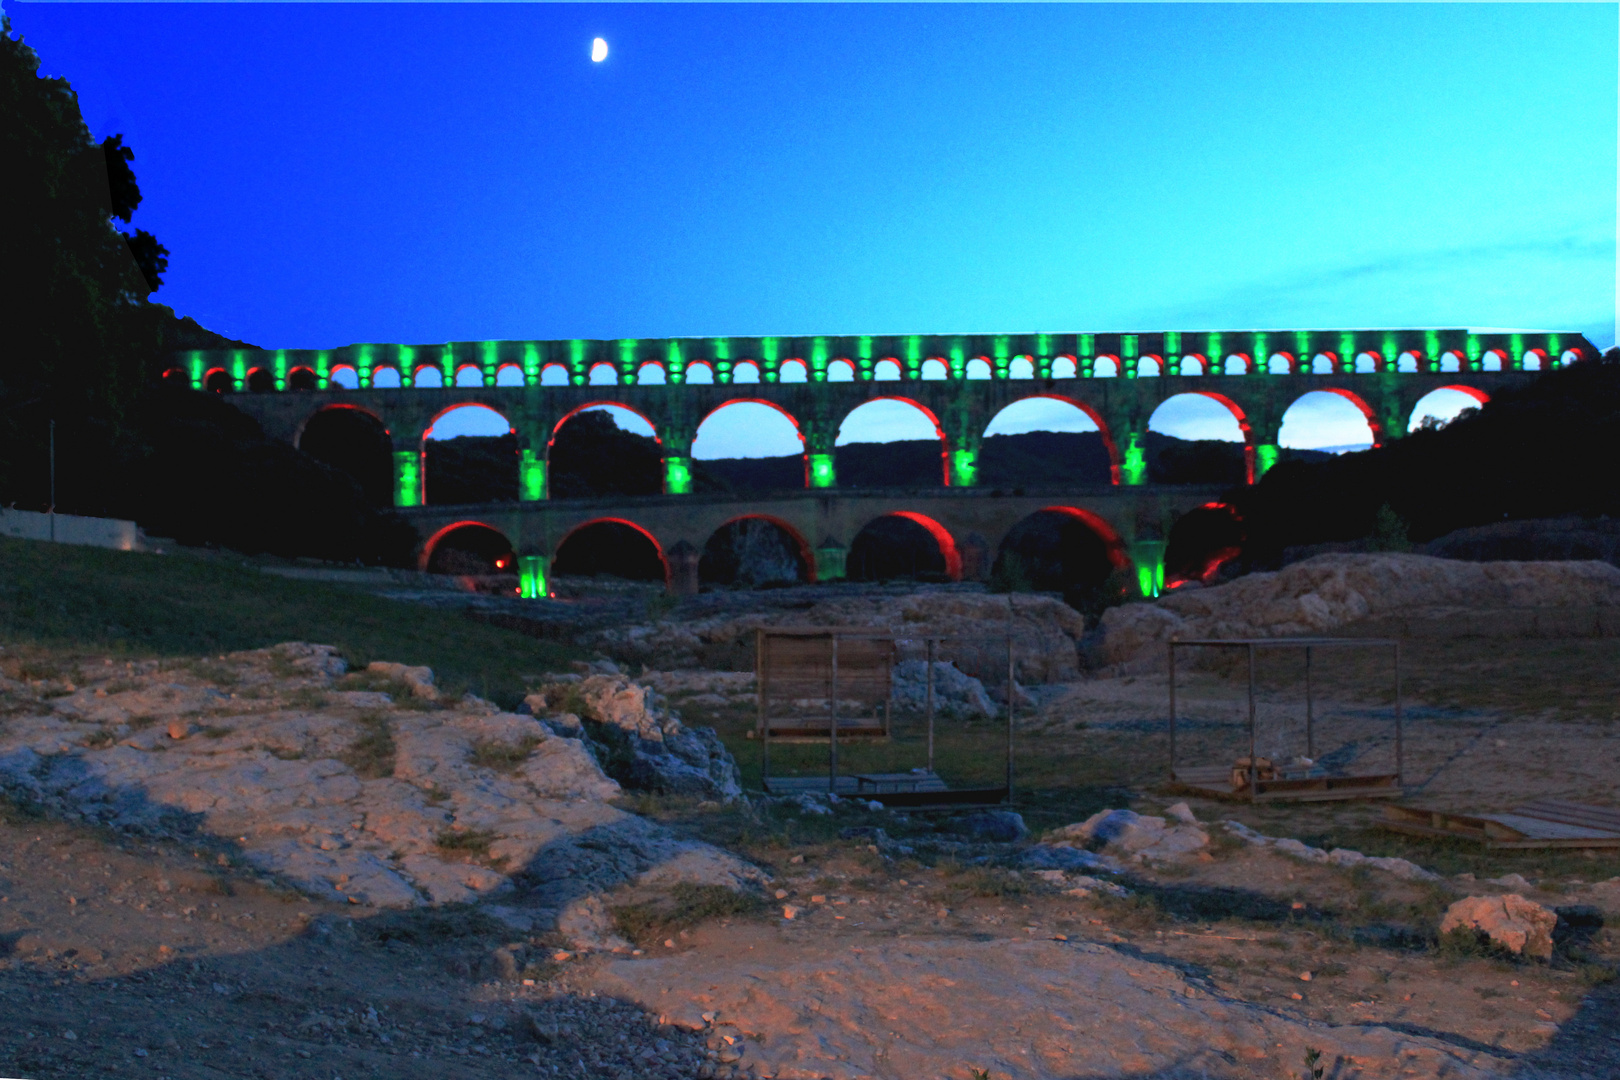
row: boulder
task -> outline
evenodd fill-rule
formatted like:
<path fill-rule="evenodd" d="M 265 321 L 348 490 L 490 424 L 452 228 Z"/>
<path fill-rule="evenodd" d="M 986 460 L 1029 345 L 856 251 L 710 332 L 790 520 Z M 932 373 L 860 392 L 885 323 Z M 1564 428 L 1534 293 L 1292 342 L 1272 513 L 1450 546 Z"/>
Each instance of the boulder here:
<path fill-rule="evenodd" d="M 962 673 L 954 664 L 943 661 L 934 661 L 933 666 L 933 697 L 935 710 L 942 714 L 986 717 L 995 716 L 997 709 L 980 680 Z M 928 692 L 928 660 L 901 660 L 893 669 L 892 700 L 897 707 L 920 710 L 926 707 Z"/>
<path fill-rule="evenodd" d="M 1484 935 L 1492 942 L 1513 953 L 1549 960 L 1553 951 L 1553 932 L 1559 920 L 1556 913 L 1516 893 L 1497 896 L 1471 896 L 1455 902 L 1448 908 L 1440 926 L 1441 935 L 1462 929 L 1470 929 Z"/>
<path fill-rule="evenodd" d="M 368 665 L 366 670 L 386 678 L 404 683 L 410 690 L 413 697 L 430 701 L 437 701 L 439 694 L 434 682 L 434 675 L 431 668 L 424 666 L 411 666 L 400 663 L 384 661 L 374 661 Z"/>
<path fill-rule="evenodd" d="M 1054 832 L 1048 841 L 1056 843 L 1094 844 L 1121 855 L 1129 856 L 1138 861 L 1171 860 L 1203 850 L 1208 844 L 1208 835 L 1196 824 L 1181 823 L 1172 826 L 1162 817 L 1138 814 L 1128 809 L 1101 810 L 1084 822 L 1064 827 Z M 1181 803 L 1180 807 L 1191 818 L 1191 812 Z"/>
<path fill-rule="evenodd" d="M 1013 811 L 999 810 L 986 810 L 953 819 L 945 827 L 951 832 L 984 842 L 1015 842 L 1028 835 L 1029 830 L 1021 815 Z"/>

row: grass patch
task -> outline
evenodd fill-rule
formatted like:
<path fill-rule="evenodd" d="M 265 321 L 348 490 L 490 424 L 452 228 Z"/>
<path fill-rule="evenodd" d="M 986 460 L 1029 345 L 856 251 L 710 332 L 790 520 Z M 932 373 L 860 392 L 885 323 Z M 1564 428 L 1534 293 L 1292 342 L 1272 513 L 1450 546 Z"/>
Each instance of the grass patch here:
<path fill-rule="evenodd" d="M 469 829 L 460 831 L 452 830 L 441 831 L 435 838 L 435 844 L 442 851 L 458 853 L 479 858 L 488 858 L 490 846 L 497 836 L 493 831 Z"/>
<path fill-rule="evenodd" d="M 211 656 L 294 640 L 334 645 L 357 668 L 377 658 L 430 666 L 449 684 L 460 684 L 508 709 L 517 706 L 526 692 L 522 673 L 562 669 L 585 653 L 571 645 L 541 640 L 466 619 L 458 613 L 391 600 L 333 584 L 299 581 L 259 573 L 254 562 L 244 556 L 207 557 L 183 551 L 163 556 L 0 538 L 0 643 L 125 656 Z"/>
<path fill-rule="evenodd" d="M 396 707 L 421 711 L 431 711 L 440 707 L 437 702 L 415 696 L 409 684 L 400 679 L 387 677 L 377 672 L 361 670 L 347 674 L 338 684 L 339 689 L 347 691 L 355 690 L 387 693 L 392 699 Z"/>
<path fill-rule="evenodd" d="M 534 736 L 525 736 L 513 744 L 498 740 L 484 739 L 473 742 L 468 755 L 469 762 L 476 766 L 508 773 L 516 771 L 527 760 L 541 740 Z"/>
<path fill-rule="evenodd" d="M 720 886 L 681 883 L 674 886 L 667 898 L 615 907 L 612 912 L 618 934 L 643 947 L 654 945 L 683 930 L 710 919 L 743 916 L 761 910 L 766 904 L 762 898 Z"/>
<path fill-rule="evenodd" d="M 396 748 L 391 731 L 391 723 L 387 713 L 379 711 L 366 711 L 356 719 L 363 733 L 345 750 L 340 759 L 361 777 L 367 779 L 379 779 L 393 776 L 395 770 Z"/>

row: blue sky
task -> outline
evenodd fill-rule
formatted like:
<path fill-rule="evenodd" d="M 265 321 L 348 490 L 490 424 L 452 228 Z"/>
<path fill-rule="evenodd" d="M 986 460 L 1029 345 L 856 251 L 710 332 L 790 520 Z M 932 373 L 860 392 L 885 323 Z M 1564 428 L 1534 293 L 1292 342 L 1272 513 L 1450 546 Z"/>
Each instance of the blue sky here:
<path fill-rule="evenodd" d="M 1401 325 L 1496 326 L 1581 330 L 1603 347 L 1615 340 L 1617 6 L 1611 4 L 783 5 L 6 4 L 14 26 L 42 55 L 44 73 L 70 77 L 94 134 L 124 133 L 146 198 L 135 220 L 171 249 L 171 273 L 157 298 L 217 331 L 273 348 L 503 338 Z M 601 65 L 588 58 L 598 34 L 613 50 Z"/>

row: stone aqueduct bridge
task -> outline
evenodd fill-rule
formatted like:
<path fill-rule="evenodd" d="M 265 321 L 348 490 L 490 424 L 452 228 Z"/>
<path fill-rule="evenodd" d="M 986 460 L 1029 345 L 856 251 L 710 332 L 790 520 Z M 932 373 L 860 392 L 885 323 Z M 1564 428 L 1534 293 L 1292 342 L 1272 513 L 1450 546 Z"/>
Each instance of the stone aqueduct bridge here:
<path fill-rule="evenodd" d="M 619 520 L 643 530 L 666 556 L 683 541 L 699 551 L 715 530 L 740 517 L 765 516 L 793 532 L 820 577 L 841 576 L 843 553 L 865 523 L 885 514 L 903 514 L 930 529 L 954 575 L 982 576 L 1007 531 L 1032 512 L 1058 508 L 1080 516 L 1107 541 L 1118 566 L 1132 565 L 1145 594 L 1162 584 L 1164 542 L 1179 516 L 1209 501 L 1216 489 L 1148 484 L 1142 442 L 1156 406 L 1178 394 L 1197 392 L 1229 408 L 1244 434 L 1250 483 L 1276 460 L 1283 413 L 1304 393 L 1323 390 L 1343 396 L 1365 414 L 1375 443 L 1403 435 L 1417 400 L 1438 387 L 1460 388 L 1480 400 L 1549 366 L 1597 357 L 1597 350 L 1580 334 L 1412 329 L 1078 334 L 458 342 L 441 345 L 355 345 L 332 350 L 239 350 L 179 353 L 166 377 L 227 393 L 272 436 L 297 443 L 307 419 L 325 408 L 359 408 L 379 418 L 394 441 L 395 502 L 423 535 L 423 566 L 440 538 L 459 525 L 478 522 L 502 531 L 520 557 L 524 593 L 539 595 L 549 558 L 572 531 L 596 520 Z M 1034 395 L 1060 399 L 1081 408 L 1099 427 L 1112 459 L 1113 485 L 1102 487 L 1055 483 L 1040 493 L 1005 494 L 976 488 L 977 456 L 988 423 L 1004 407 Z M 639 498 L 548 500 L 545 469 L 553 434 L 575 412 L 602 403 L 634 409 L 654 427 L 664 454 L 666 495 Z M 700 423 L 716 409 L 739 400 L 769 403 L 794 421 L 806 447 L 806 489 L 749 498 L 690 495 L 690 447 Z M 423 440 L 440 415 L 469 403 L 486 406 L 506 417 L 520 440 L 519 503 L 459 507 L 423 506 Z M 942 488 L 927 491 L 839 490 L 833 448 L 841 423 L 854 408 L 880 397 L 915 403 L 933 419 L 942 443 Z"/>

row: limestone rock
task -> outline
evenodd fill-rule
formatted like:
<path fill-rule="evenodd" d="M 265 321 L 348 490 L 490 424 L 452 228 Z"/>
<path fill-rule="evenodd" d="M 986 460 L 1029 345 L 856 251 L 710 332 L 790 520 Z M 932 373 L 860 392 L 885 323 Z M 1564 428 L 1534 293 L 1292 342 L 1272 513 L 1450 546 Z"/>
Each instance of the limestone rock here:
<path fill-rule="evenodd" d="M 1138 814 L 1127 809 L 1100 811 L 1084 822 L 1059 829 L 1048 839 L 1053 842 L 1101 844 L 1106 850 L 1141 861 L 1156 860 L 1172 860 L 1204 849 L 1208 844 L 1208 836 L 1196 823 L 1169 825 L 1164 817 Z"/>
<path fill-rule="evenodd" d="M 1014 842 L 1028 835 L 1029 830 L 1021 815 L 1014 811 L 1000 810 L 985 810 L 954 819 L 947 826 L 951 831 L 983 842 Z"/>
<path fill-rule="evenodd" d="M 996 714 L 997 709 L 980 680 L 964 674 L 953 664 L 936 660 L 933 664 L 933 697 L 935 710 L 946 715 L 959 714 L 988 717 Z M 892 698 L 895 706 L 922 711 L 926 707 L 928 692 L 928 660 L 901 660 L 893 670 Z"/>
<path fill-rule="evenodd" d="M 1556 913 L 1516 893 L 1497 896 L 1472 896 L 1455 902 L 1448 908 L 1439 928 L 1442 935 L 1458 929 L 1473 929 L 1509 951 L 1542 959 L 1550 959 L 1553 949 L 1552 933 L 1558 921 Z"/>
<path fill-rule="evenodd" d="M 430 667 L 422 666 L 410 666 L 400 663 L 381 661 L 374 661 L 367 666 L 367 670 L 387 678 L 402 682 L 409 687 L 413 696 L 424 700 L 437 701 L 439 694 L 434 682 L 434 675 Z"/>

